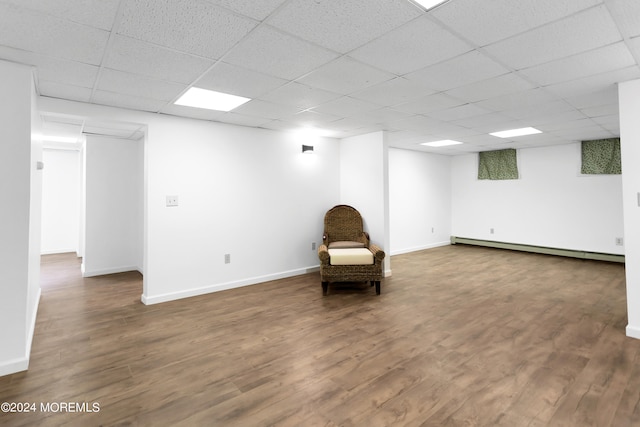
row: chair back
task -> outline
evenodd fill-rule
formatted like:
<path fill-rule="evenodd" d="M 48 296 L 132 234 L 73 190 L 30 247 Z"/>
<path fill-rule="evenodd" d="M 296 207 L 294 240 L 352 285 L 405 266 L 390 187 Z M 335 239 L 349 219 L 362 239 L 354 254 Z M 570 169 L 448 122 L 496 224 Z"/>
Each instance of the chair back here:
<path fill-rule="evenodd" d="M 368 239 L 366 233 L 364 233 L 362 217 L 356 209 L 347 205 L 337 205 L 331 209 L 325 214 L 324 221 L 324 230 L 323 243 L 327 244 L 337 241 L 354 241 L 361 242 L 368 246 Z"/>

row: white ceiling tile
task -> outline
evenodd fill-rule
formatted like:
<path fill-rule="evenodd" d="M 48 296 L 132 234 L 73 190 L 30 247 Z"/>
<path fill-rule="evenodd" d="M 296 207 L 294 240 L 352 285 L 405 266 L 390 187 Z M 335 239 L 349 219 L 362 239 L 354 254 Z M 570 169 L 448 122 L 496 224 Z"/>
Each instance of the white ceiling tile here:
<path fill-rule="evenodd" d="M 213 60 L 191 55 L 120 35 L 114 35 L 111 46 L 105 59 L 104 66 L 113 69 L 152 77 L 163 80 L 188 84 L 198 77 L 214 64 Z"/>
<path fill-rule="evenodd" d="M 119 93 L 96 90 L 93 95 L 91 102 L 97 104 L 111 106 L 128 109 L 137 110 L 156 112 L 160 111 L 166 104 L 166 102 L 155 99 L 150 99 Z"/>
<path fill-rule="evenodd" d="M 605 6 L 592 8 L 578 14 L 485 47 L 486 51 L 503 63 L 517 70 L 541 64 L 621 41 L 622 37 Z"/>
<path fill-rule="evenodd" d="M 610 127 L 614 127 L 619 129 L 619 116 L 618 114 L 615 114 L 611 115 L 607 115 L 595 117 L 592 118 L 593 121 L 598 124 L 606 128 Z"/>
<path fill-rule="evenodd" d="M 408 1 L 370 0 L 327 0 L 323 1 L 311 0 L 291 0 L 267 20 L 268 23 L 309 41 L 341 53 L 346 53 L 421 15 L 421 11 Z"/>
<path fill-rule="evenodd" d="M 456 106 L 465 104 L 466 102 L 442 93 L 438 93 L 419 98 L 405 103 L 394 106 L 394 109 L 404 112 L 419 114 L 425 114 L 442 109 L 447 109 Z"/>
<path fill-rule="evenodd" d="M 100 64 L 110 34 L 106 31 L 64 20 L 53 16 L 18 8 L 12 5 L 0 3 L 0 43 L 3 45 L 47 55 L 95 65 Z"/>
<path fill-rule="evenodd" d="M 420 132 L 416 132 L 403 130 L 404 131 L 389 131 L 387 134 L 387 140 L 391 143 L 395 145 L 401 143 L 407 146 L 411 146 L 425 142 L 432 141 L 438 139 L 431 135 Z"/>
<path fill-rule="evenodd" d="M 250 17 L 257 20 L 262 21 L 286 1 L 284 0 L 262 0 L 258 1 L 252 0 L 206 0 L 212 3 L 225 7 L 236 12 Z"/>
<path fill-rule="evenodd" d="M 583 78 L 635 65 L 635 61 L 624 43 L 621 42 L 611 45 L 547 63 L 520 71 L 521 74 L 536 82 L 540 85 L 545 86 Z"/>
<path fill-rule="evenodd" d="M 602 0 L 503 0 L 493 0 L 490 5 L 480 0 L 456 0 L 447 3 L 431 12 L 435 17 L 460 34 L 473 41 L 479 46 L 484 46 L 529 30 L 570 15 L 587 8 L 601 3 Z"/>
<path fill-rule="evenodd" d="M 372 127 L 369 123 L 362 121 L 350 118 L 344 118 L 339 120 L 324 124 L 323 127 L 325 129 L 339 131 L 344 131 L 363 130 L 364 134 L 366 129 L 368 132 L 376 130 L 380 130 L 382 129 Z"/>
<path fill-rule="evenodd" d="M 574 129 L 589 129 L 594 127 L 596 123 L 590 119 L 583 116 L 582 118 L 575 120 L 556 121 L 556 122 L 544 124 L 538 128 L 545 133 L 551 133 L 561 131 L 566 131 Z"/>
<path fill-rule="evenodd" d="M 525 80 L 513 72 L 479 82 L 452 89 L 445 93 L 459 99 L 469 102 L 476 102 L 486 99 L 534 88 L 533 84 Z"/>
<path fill-rule="evenodd" d="M 145 98 L 166 101 L 174 101 L 187 87 L 186 85 L 167 82 L 129 73 L 107 69 L 103 69 L 100 75 L 99 81 L 96 88 L 103 91 L 120 93 Z"/>
<path fill-rule="evenodd" d="M 579 110 L 588 117 L 592 118 L 606 116 L 615 115 L 619 114 L 619 107 L 617 103 L 616 104 L 602 105 L 595 106 L 591 107 L 582 108 Z"/>
<path fill-rule="evenodd" d="M 527 116 L 521 119 L 524 123 L 526 119 L 526 126 L 532 126 L 539 129 L 544 126 L 556 124 L 560 122 L 570 122 L 583 119 L 586 117 L 583 113 L 576 109 L 572 109 L 555 113 L 541 113 L 537 115 L 533 115 Z"/>
<path fill-rule="evenodd" d="M 473 104 L 467 104 L 459 106 L 448 109 L 436 111 L 427 114 L 428 117 L 435 118 L 439 120 L 448 121 L 457 120 L 469 117 L 487 114 L 492 112 L 491 111 Z"/>
<path fill-rule="evenodd" d="M 637 37 L 632 39 L 627 42 L 630 50 L 634 56 L 636 58 L 640 58 L 640 36 Z M 640 62 L 640 60 L 637 60 L 637 62 Z"/>
<path fill-rule="evenodd" d="M 92 90 L 86 87 L 74 86 L 62 83 L 44 80 L 40 80 L 38 88 L 41 95 L 44 96 L 56 98 L 69 99 L 82 102 L 89 102 L 92 94 Z"/>
<path fill-rule="evenodd" d="M 499 113 L 490 113 L 486 114 L 478 115 L 463 118 L 451 121 L 451 123 L 460 126 L 478 131 L 482 131 L 486 132 L 497 127 L 502 127 L 509 128 L 515 123 L 514 119 L 503 114 Z M 515 126 L 512 128 L 516 128 L 519 126 Z"/>
<path fill-rule="evenodd" d="M 432 90 L 418 83 L 410 81 L 400 77 L 398 77 L 391 80 L 385 81 L 352 94 L 352 97 L 375 103 L 382 106 L 392 106 L 404 103 L 414 99 L 422 97 L 433 93 Z"/>
<path fill-rule="evenodd" d="M 343 95 L 315 88 L 296 82 L 291 82 L 288 84 L 278 88 L 261 97 L 263 100 L 285 105 L 293 106 L 302 109 L 308 109 L 337 98 Z"/>
<path fill-rule="evenodd" d="M 554 101 L 556 99 L 550 94 L 541 89 L 532 89 L 532 90 L 517 92 L 478 102 L 477 105 L 491 110 L 498 111 L 508 110 L 530 106 L 538 105 Z"/>
<path fill-rule="evenodd" d="M 299 82 L 328 91 L 346 95 L 363 89 L 393 78 L 395 76 L 358 62 L 350 58 L 345 56 L 327 64 L 319 68 L 298 80 Z"/>
<path fill-rule="evenodd" d="M 447 31 L 431 20 L 424 16 L 393 30 L 353 51 L 349 55 L 363 62 L 393 73 L 400 75 L 408 73 L 459 55 L 473 49 L 470 45 L 451 33 Z"/>
<path fill-rule="evenodd" d="M 239 114 L 235 112 L 228 112 L 219 118 L 221 122 L 235 124 L 245 126 L 254 127 L 258 127 L 262 126 L 273 120 L 267 118 L 247 115 Z"/>
<path fill-rule="evenodd" d="M 287 82 L 286 80 L 253 71 L 237 66 L 222 62 L 218 62 L 213 68 L 196 81 L 195 86 L 202 88 L 221 92 L 251 98 L 257 98 L 272 90 L 281 86 Z"/>
<path fill-rule="evenodd" d="M 617 83 L 636 79 L 640 78 L 640 69 L 636 66 L 629 67 L 587 77 L 571 81 L 548 86 L 545 87 L 545 90 L 559 97 L 565 98 L 586 93 L 595 92 L 610 87 L 616 87 Z"/>
<path fill-rule="evenodd" d="M 281 78 L 292 79 L 299 77 L 324 64 L 336 58 L 338 54 L 291 36 L 271 27 L 264 25 L 256 29 L 224 57 L 224 61 L 233 64 Z"/>
<path fill-rule="evenodd" d="M 444 91 L 504 74 L 510 71 L 478 51 L 473 51 L 435 65 L 418 70 L 405 76 L 408 79 L 422 84 L 435 90 Z"/>
<path fill-rule="evenodd" d="M 341 119 L 339 116 L 311 111 L 302 111 L 291 116 L 282 119 L 300 126 L 320 128 L 324 125 L 335 121 Z"/>
<path fill-rule="evenodd" d="M 280 119 L 294 114 L 300 111 L 298 108 L 290 106 L 286 106 L 269 102 L 254 99 L 233 110 L 236 113 L 246 115 L 266 118 L 271 119 Z"/>
<path fill-rule="evenodd" d="M 578 109 L 582 109 L 586 108 L 612 104 L 618 104 L 618 91 L 616 86 L 609 86 L 607 88 L 592 92 L 582 94 L 567 98 L 566 102 Z"/>
<path fill-rule="evenodd" d="M 371 103 L 346 96 L 330 101 L 314 108 L 312 111 L 329 114 L 335 114 L 339 116 L 346 117 L 374 110 L 379 108 L 379 106 Z"/>
<path fill-rule="evenodd" d="M 197 108 L 172 104 L 166 104 L 160 111 L 161 113 L 166 114 L 179 116 L 186 117 L 203 120 L 219 120 L 227 113 L 220 111 L 215 111 L 207 109 Z"/>
<path fill-rule="evenodd" d="M 384 125 L 390 124 L 391 122 L 412 116 L 413 114 L 400 111 L 385 107 L 386 108 L 382 108 L 353 115 L 353 119 L 360 120 L 372 123 Z"/>
<path fill-rule="evenodd" d="M 53 1 L 33 0 L 2 0 L 6 3 L 9 3 L 54 16 L 66 20 L 106 30 L 111 30 L 117 13 L 120 0 L 57 0 Z"/>
<path fill-rule="evenodd" d="M 258 22 L 226 11 L 209 3 L 186 0 L 126 0 L 118 33 L 137 39 L 168 47 L 185 52 L 200 55 L 207 58 L 218 59 L 255 27 Z"/>
<path fill-rule="evenodd" d="M 391 128 L 397 130 L 403 130 L 417 132 L 422 132 L 433 133 L 435 128 L 441 124 L 439 121 L 427 117 L 422 115 L 416 115 L 392 121 L 390 124 Z"/>
<path fill-rule="evenodd" d="M 635 37 L 640 36 L 640 2 L 633 0 L 606 0 L 606 5 L 624 36 L 627 37 Z"/>
<path fill-rule="evenodd" d="M 570 104 L 563 100 L 556 100 L 550 102 L 527 106 L 518 107 L 507 111 L 503 114 L 514 118 L 527 121 L 527 126 L 530 126 L 541 123 L 551 123 L 557 121 L 571 121 L 585 118 L 586 117 Z"/>
<path fill-rule="evenodd" d="M 0 46 L 0 58 L 18 63 L 35 66 L 37 70 L 38 79 L 46 80 L 51 83 L 55 82 L 72 86 L 78 86 L 87 88 L 91 88 L 94 84 L 98 74 L 99 67 L 79 62 L 71 61 L 25 51 L 4 46 Z"/>
<path fill-rule="evenodd" d="M 571 140 L 576 141 L 581 141 L 599 139 L 604 139 L 608 138 L 617 137 L 613 133 L 599 126 L 595 125 L 593 127 L 580 129 L 571 129 L 551 132 L 552 136 L 554 136 L 558 138 Z"/>

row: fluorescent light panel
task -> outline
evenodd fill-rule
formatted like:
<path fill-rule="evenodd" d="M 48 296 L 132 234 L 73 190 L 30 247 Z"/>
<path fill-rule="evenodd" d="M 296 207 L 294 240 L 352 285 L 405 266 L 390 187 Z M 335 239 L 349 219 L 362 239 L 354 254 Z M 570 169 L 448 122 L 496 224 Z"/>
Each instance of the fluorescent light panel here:
<path fill-rule="evenodd" d="M 523 128 L 508 130 L 498 132 L 490 133 L 490 135 L 502 138 L 509 138 L 513 137 L 529 135 L 534 134 L 541 133 L 541 131 L 532 127 Z"/>
<path fill-rule="evenodd" d="M 415 2 L 424 8 L 424 9 L 429 10 L 449 0 L 414 0 Z"/>
<path fill-rule="evenodd" d="M 230 111 L 247 102 L 251 99 L 243 97 L 209 90 L 200 88 L 192 87 L 179 98 L 174 104 L 178 105 L 220 111 Z"/>
<path fill-rule="evenodd" d="M 439 147 L 463 144 L 463 143 L 458 141 L 452 140 L 439 140 L 441 141 L 436 141 L 424 143 L 420 144 L 423 145 L 433 147 Z"/>

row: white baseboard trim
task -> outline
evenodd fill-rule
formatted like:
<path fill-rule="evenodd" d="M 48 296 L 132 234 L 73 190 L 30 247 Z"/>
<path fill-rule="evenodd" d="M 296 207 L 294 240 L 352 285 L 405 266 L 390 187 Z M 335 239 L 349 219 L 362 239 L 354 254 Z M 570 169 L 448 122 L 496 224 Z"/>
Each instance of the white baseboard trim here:
<path fill-rule="evenodd" d="M 0 364 L 0 377 L 3 376 L 13 374 L 18 372 L 27 371 L 29 364 L 29 358 L 25 357 L 14 359 Z"/>
<path fill-rule="evenodd" d="M 395 250 L 391 252 L 391 256 L 414 252 L 423 250 L 430 249 L 437 247 L 446 246 L 448 246 L 452 243 L 449 241 L 443 241 L 421 246 L 409 248 Z"/>
<path fill-rule="evenodd" d="M 141 297 L 141 302 L 146 305 L 151 305 L 196 296 L 247 286 L 290 277 L 311 273 L 319 271 L 319 265 L 266 275 L 213 285 L 157 295 L 150 296 L 143 293 Z"/>
<path fill-rule="evenodd" d="M 26 347 L 27 362 L 29 361 L 31 350 L 35 329 L 39 304 L 41 297 L 41 289 L 42 288 L 38 287 L 37 295 L 35 305 L 32 316 L 31 323 L 29 329 L 29 334 L 27 338 L 27 349 Z"/>
<path fill-rule="evenodd" d="M 28 370 L 33 339 L 35 328 L 41 293 L 41 288 L 38 288 L 38 291 L 31 321 L 31 324 L 27 326 L 29 327 L 25 351 L 25 356 L 2 363 L 0 363 L 0 377 Z"/>
<path fill-rule="evenodd" d="M 137 266 L 129 266 L 110 268 L 97 270 L 87 271 L 86 270 L 83 262 L 81 266 L 82 277 L 91 277 L 103 275 L 119 273 L 133 271 L 141 271 Z"/>
<path fill-rule="evenodd" d="M 61 249 L 55 250 L 41 251 L 41 255 L 48 255 L 59 254 L 72 253 L 76 253 L 77 255 L 77 249 L 75 248 L 71 248 L 67 249 Z"/>
<path fill-rule="evenodd" d="M 637 339 L 640 339 L 640 327 L 636 327 L 629 325 L 627 325 L 626 330 L 626 335 L 629 337 Z"/>

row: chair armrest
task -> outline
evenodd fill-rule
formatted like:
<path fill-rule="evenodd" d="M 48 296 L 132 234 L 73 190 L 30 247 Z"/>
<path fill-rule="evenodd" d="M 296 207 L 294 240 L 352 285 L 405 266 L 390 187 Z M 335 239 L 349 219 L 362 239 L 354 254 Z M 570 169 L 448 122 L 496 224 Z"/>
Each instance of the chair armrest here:
<path fill-rule="evenodd" d="M 385 257 L 385 252 L 378 246 L 373 243 L 369 245 L 369 250 L 373 253 L 375 260 L 376 263 L 381 262 Z"/>
<path fill-rule="evenodd" d="M 328 265 L 329 263 L 330 257 L 329 255 L 327 245 L 323 244 L 318 247 L 318 256 L 322 264 Z"/>

